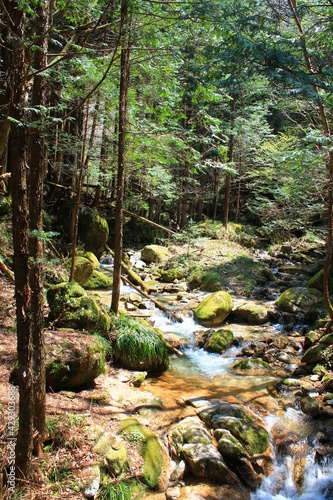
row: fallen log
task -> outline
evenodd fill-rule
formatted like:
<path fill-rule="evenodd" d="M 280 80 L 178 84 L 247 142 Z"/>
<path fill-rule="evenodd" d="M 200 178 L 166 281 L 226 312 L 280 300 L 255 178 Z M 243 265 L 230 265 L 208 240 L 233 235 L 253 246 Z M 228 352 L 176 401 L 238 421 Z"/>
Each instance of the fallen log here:
<path fill-rule="evenodd" d="M 138 293 L 142 295 L 149 300 L 153 302 L 156 306 L 157 307 L 164 312 L 169 316 L 176 321 L 180 323 L 184 320 L 178 315 L 150 296 L 145 292 L 131 283 L 125 276 L 120 277 L 128 284 L 134 288 Z"/>

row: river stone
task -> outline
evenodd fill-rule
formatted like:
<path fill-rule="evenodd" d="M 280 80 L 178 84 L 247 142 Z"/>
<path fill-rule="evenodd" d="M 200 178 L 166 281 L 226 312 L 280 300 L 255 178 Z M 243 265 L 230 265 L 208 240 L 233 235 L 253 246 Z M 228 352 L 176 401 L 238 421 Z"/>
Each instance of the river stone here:
<path fill-rule="evenodd" d="M 96 465 L 85 468 L 85 474 L 88 478 L 84 488 L 84 493 L 85 498 L 92 499 L 97 495 L 99 489 L 101 477 L 100 467 L 97 463 Z"/>
<path fill-rule="evenodd" d="M 85 208 L 79 215 L 79 223 L 78 228 L 79 238 L 83 243 L 86 251 L 94 253 L 98 259 L 102 256 L 109 234 L 109 229 L 107 221 L 99 215 L 96 210 Z"/>
<path fill-rule="evenodd" d="M 84 286 L 86 282 L 92 273 L 94 268 L 92 262 L 84 257 L 76 256 L 74 266 L 74 280 L 82 286 Z M 69 273 L 70 273 L 72 263 L 72 259 L 70 258 L 66 261 L 65 266 Z"/>
<path fill-rule="evenodd" d="M 202 422 L 198 417 L 187 417 L 173 427 L 169 435 L 169 440 L 172 453 L 176 457 L 184 459 L 193 475 L 199 478 L 212 480 L 224 484 L 234 484 L 238 481 L 225 464 L 220 454 L 213 444 L 212 439 L 209 433 Z"/>
<path fill-rule="evenodd" d="M 296 313 L 300 311 L 304 314 L 305 320 L 311 323 L 320 317 L 325 315 L 326 310 L 323 295 L 320 291 L 313 288 L 300 287 L 286 289 L 275 302 L 275 304 L 281 311 L 289 313 Z"/>
<path fill-rule="evenodd" d="M 201 302 L 194 311 L 194 317 L 197 322 L 198 323 L 203 326 L 210 327 L 218 326 L 222 325 L 225 320 L 231 312 L 233 307 L 231 296 L 227 292 L 221 291 L 217 291 L 219 292 L 212 293 Z"/>
<path fill-rule="evenodd" d="M 55 285 L 49 288 L 47 292 L 47 300 L 50 308 L 49 319 L 51 322 L 57 319 L 57 326 L 63 328 L 71 328 L 78 329 L 100 334 L 106 336 L 110 326 L 110 317 L 101 305 L 100 307 L 93 298 L 88 296 L 87 292 L 76 282 L 68 282 Z"/>
<path fill-rule="evenodd" d="M 170 258 L 170 254 L 167 248 L 157 245 L 147 245 L 142 249 L 141 253 L 141 257 L 144 262 L 149 263 L 158 263 L 169 258 Z"/>
<path fill-rule="evenodd" d="M 204 345 L 204 349 L 211 352 L 221 353 L 230 347 L 234 339 L 233 332 L 229 329 L 221 329 L 212 333 L 212 334 L 208 339 Z"/>
<path fill-rule="evenodd" d="M 268 321 L 268 311 L 263 306 L 259 305 L 254 302 L 247 302 L 241 305 L 235 309 L 234 309 L 232 313 L 233 317 L 243 320 L 252 325 L 259 325 L 264 323 Z"/>
<path fill-rule="evenodd" d="M 216 429 L 224 429 L 230 431 L 233 436 L 242 443 L 248 455 L 253 456 L 264 453 L 270 448 L 268 434 L 258 417 L 247 409 L 239 405 L 226 402 L 218 402 L 212 404 L 199 412 L 199 417 L 208 425 Z"/>
<path fill-rule="evenodd" d="M 218 440 L 218 449 L 227 464 L 250 490 L 255 491 L 259 483 L 259 478 L 252 465 L 250 458 L 245 451 L 241 443 L 228 431 L 218 431 L 215 432 L 215 436 Z"/>

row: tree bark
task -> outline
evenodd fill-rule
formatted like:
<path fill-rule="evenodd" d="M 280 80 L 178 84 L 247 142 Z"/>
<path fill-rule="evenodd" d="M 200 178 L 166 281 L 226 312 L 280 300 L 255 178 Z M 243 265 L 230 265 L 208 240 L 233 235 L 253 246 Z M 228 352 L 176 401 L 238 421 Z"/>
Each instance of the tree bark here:
<path fill-rule="evenodd" d="M 117 192 L 115 220 L 115 239 L 113 283 L 111 309 L 116 315 L 118 311 L 120 297 L 121 275 L 121 271 L 123 228 L 123 203 L 124 183 L 125 161 L 126 125 L 128 88 L 129 84 L 129 55 L 130 51 L 129 46 L 129 34 L 127 29 L 128 19 L 128 0 L 122 0 L 121 7 L 121 20 L 123 32 L 123 42 L 121 51 L 120 70 L 119 108 L 119 127 L 118 150 Z"/>
<path fill-rule="evenodd" d="M 34 405 L 34 423 L 35 431 L 34 447 L 37 457 L 42 455 L 42 445 L 45 434 L 45 403 L 46 393 L 44 319 L 43 314 L 44 310 L 43 283 L 44 270 L 43 257 L 43 241 L 41 237 L 43 226 L 42 212 L 43 206 L 44 152 L 44 136 L 41 130 L 43 119 L 30 139 L 29 205 L 30 239 L 29 249 L 31 266 L 30 270 L 31 306 L 31 313 L 33 344 Z M 34 52 L 34 71 L 39 71 L 47 65 L 47 58 L 48 42 L 47 38 L 49 7 L 49 0 L 45 0 L 37 6 L 36 25 L 36 36 L 39 49 Z M 39 72 L 34 78 L 32 104 L 32 108 L 44 107 L 46 102 L 46 95 L 45 78 Z M 35 122 L 42 119 L 43 113 L 35 114 L 34 118 Z"/>

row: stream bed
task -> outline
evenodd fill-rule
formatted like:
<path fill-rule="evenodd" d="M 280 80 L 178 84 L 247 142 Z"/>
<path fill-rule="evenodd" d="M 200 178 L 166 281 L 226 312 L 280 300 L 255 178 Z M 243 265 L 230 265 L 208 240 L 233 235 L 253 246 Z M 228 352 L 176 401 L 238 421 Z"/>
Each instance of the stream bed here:
<path fill-rule="evenodd" d="M 150 427 L 162 437 L 166 435 L 171 424 L 195 413 L 195 402 L 201 400 L 222 400 L 245 405 L 262 418 L 269 433 L 274 456 L 274 469 L 272 474 L 264 479 L 258 490 L 243 497 L 255 500 L 285 499 L 296 500 L 333 499 L 333 461 L 327 460 L 322 452 L 322 443 L 331 441 L 333 437 L 332 420 L 316 419 L 305 415 L 301 411 L 293 390 L 281 388 L 281 383 L 284 379 L 292 376 L 299 359 L 295 355 L 291 362 L 269 366 L 266 370 L 260 369 L 240 372 L 231 368 L 239 358 L 242 348 L 251 342 L 281 336 L 281 325 L 266 324 L 258 326 L 236 323 L 227 325 L 233 332 L 236 343 L 222 355 L 211 353 L 197 347 L 197 334 L 205 328 L 195 323 L 188 304 L 177 304 L 172 294 L 158 295 L 158 300 L 166 304 L 172 304 L 177 311 L 183 315 L 183 322 L 179 323 L 173 322 L 153 305 L 149 305 L 149 313 L 146 317 L 152 325 L 162 330 L 166 338 L 177 339 L 183 356 L 171 355 L 169 369 L 157 377 L 148 377 L 145 381 L 143 387 L 161 400 L 163 407 L 163 412 L 147 411 L 144 415 Z M 206 492 L 201 483 L 200 488 L 193 485 L 186 495 L 182 494 L 179 498 L 226 498 L 238 500 L 231 494 L 220 493 L 217 486 L 214 495 L 210 486 Z M 133 290 L 127 286 L 122 288 L 121 294 L 124 301 Z M 101 297 L 104 304 L 110 305 L 110 292 L 102 292 Z M 150 493 L 149 498 L 166 498 Z M 302 334 L 294 333 L 296 343 Z M 205 295 L 200 292 L 199 300 Z"/>

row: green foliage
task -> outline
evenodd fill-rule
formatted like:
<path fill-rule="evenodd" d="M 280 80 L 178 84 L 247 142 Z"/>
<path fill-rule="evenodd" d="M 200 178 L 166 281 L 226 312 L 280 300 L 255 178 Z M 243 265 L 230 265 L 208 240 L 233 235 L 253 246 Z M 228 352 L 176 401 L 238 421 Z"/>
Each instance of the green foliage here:
<path fill-rule="evenodd" d="M 107 475 L 103 475 L 101 484 L 99 490 L 99 498 L 102 500 L 134 500 L 140 498 L 144 492 L 145 489 L 144 486 L 135 480 L 121 480 L 118 482 L 111 481 Z"/>

